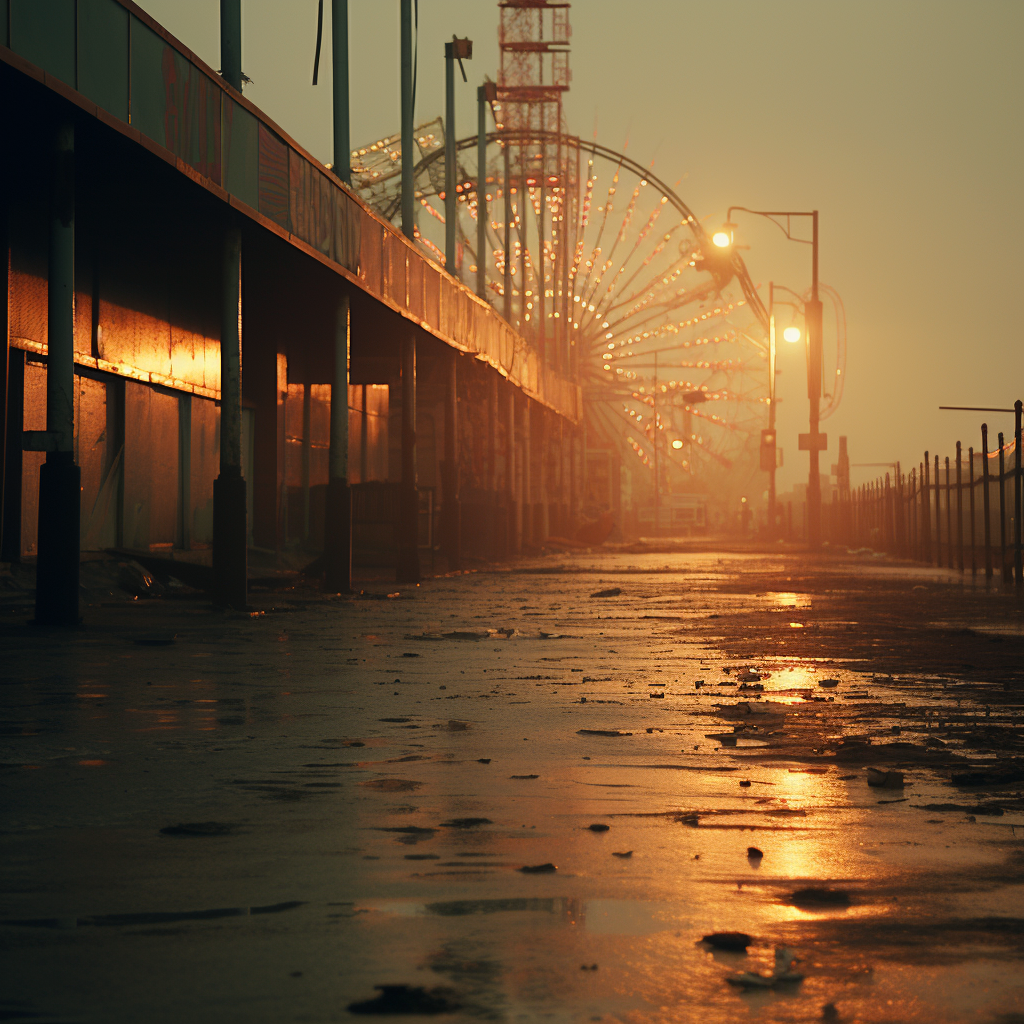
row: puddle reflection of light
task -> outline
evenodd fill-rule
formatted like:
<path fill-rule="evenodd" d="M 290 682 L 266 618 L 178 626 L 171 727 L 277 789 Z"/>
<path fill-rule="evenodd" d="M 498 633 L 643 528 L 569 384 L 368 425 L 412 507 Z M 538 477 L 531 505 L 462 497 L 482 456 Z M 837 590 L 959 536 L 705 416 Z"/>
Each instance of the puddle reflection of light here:
<path fill-rule="evenodd" d="M 811 608 L 811 599 L 809 594 L 800 594 L 793 592 L 768 592 L 765 596 L 768 601 L 777 608 L 783 609 L 788 608 Z"/>

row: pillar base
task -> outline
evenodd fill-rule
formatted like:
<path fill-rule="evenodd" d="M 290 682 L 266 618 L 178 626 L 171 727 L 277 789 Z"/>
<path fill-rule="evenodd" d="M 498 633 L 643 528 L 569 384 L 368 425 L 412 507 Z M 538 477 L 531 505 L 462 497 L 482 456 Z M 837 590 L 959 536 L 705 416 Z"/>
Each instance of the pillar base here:
<path fill-rule="evenodd" d="M 226 607 L 244 609 L 247 604 L 247 530 L 246 483 L 238 469 L 221 473 L 214 482 L 213 565 L 214 586 L 213 597 L 215 602 Z"/>
<path fill-rule="evenodd" d="M 352 501 L 351 488 L 346 478 L 329 478 L 326 494 L 326 523 L 324 544 L 325 558 L 325 589 L 330 592 L 351 593 L 352 539 Z"/>
<path fill-rule="evenodd" d="M 80 623 L 79 600 L 81 474 L 71 452 L 55 452 L 48 455 L 40 470 L 38 528 L 38 545 L 35 620 L 40 625 L 74 626 Z"/>

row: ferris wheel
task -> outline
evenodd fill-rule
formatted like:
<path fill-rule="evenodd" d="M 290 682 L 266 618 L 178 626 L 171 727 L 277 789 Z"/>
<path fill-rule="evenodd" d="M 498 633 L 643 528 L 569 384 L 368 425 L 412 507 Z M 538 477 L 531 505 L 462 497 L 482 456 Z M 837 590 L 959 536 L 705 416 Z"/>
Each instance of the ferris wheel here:
<path fill-rule="evenodd" d="M 559 132 L 505 130 L 487 134 L 483 167 L 478 174 L 478 137 L 457 141 L 457 274 L 489 301 L 558 368 L 582 385 L 588 440 L 619 446 L 625 459 L 679 479 L 684 489 L 709 493 L 744 485 L 756 471 L 759 439 L 767 411 L 767 314 L 739 256 L 714 247 L 694 214 L 671 188 L 624 153 Z M 416 129 L 417 240 L 440 262 L 444 262 L 444 134 L 436 120 Z M 357 151 L 352 184 L 386 219 L 400 216 L 398 138 L 390 137 Z M 479 227 L 480 195 L 487 205 L 481 253 Z"/>

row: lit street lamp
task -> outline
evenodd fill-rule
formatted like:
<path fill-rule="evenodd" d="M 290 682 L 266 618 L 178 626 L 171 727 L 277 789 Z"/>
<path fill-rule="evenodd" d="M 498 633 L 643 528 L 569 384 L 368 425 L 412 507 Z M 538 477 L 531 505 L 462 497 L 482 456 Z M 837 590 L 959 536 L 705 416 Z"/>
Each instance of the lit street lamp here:
<path fill-rule="evenodd" d="M 711 240 L 719 248 L 730 248 L 734 243 L 736 225 L 731 222 L 733 211 L 742 211 L 767 218 L 777 225 L 788 239 L 812 246 L 812 281 L 811 298 L 803 304 L 807 333 L 809 417 L 809 432 L 799 436 L 799 449 L 809 451 L 809 469 L 807 499 L 808 542 L 811 549 L 817 549 L 821 542 L 821 497 L 819 471 L 819 452 L 827 449 L 827 435 L 819 433 L 820 400 L 822 388 L 822 305 L 819 298 L 818 277 L 818 211 L 761 211 L 735 206 L 729 208 L 726 223 L 720 231 L 714 233 Z M 791 217 L 812 217 L 812 240 L 797 238 L 791 232 Z M 770 411 L 770 421 L 774 421 L 774 412 Z M 774 364 L 769 372 L 774 379 Z M 774 339 L 770 337 L 770 346 L 774 348 Z M 778 219 L 785 217 L 785 224 Z"/>

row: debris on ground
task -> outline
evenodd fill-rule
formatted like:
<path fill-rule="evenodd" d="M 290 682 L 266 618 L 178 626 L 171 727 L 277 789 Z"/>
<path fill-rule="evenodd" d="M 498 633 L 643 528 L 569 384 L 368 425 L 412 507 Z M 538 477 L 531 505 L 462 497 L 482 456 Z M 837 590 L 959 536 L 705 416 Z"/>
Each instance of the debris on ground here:
<path fill-rule="evenodd" d="M 798 907 L 845 907 L 851 905 L 851 899 L 848 893 L 842 890 L 823 887 L 809 887 L 794 891 L 785 902 Z"/>
<path fill-rule="evenodd" d="M 612 855 L 616 857 L 625 859 L 632 857 L 633 852 L 631 849 L 630 851 L 620 852 L 615 852 L 613 851 Z"/>
<path fill-rule="evenodd" d="M 592 598 L 606 598 L 620 596 L 622 592 L 621 588 L 617 587 L 596 591 L 589 596 Z"/>
<path fill-rule="evenodd" d="M 867 770 L 867 777 L 868 785 L 877 788 L 903 788 L 904 784 L 904 775 L 902 772 L 893 770 L 883 770 L 869 767 Z"/>
<path fill-rule="evenodd" d="M 596 833 L 602 832 L 606 832 L 610 830 L 610 826 L 606 824 L 592 824 L 588 826 L 589 830 Z"/>
<path fill-rule="evenodd" d="M 475 827 L 480 825 L 493 824 L 491 820 L 484 817 L 459 817 L 441 823 L 440 827 L 458 828 L 462 829 Z"/>
<path fill-rule="evenodd" d="M 727 932 L 715 932 L 703 936 L 701 941 L 719 950 L 733 952 L 746 952 L 747 947 L 753 943 L 753 937 L 743 932 L 729 931 Z"/>
<path fill-rule="evenodd" d="M 599 736 L 610 737 L 624 737 L 634 735 L 630 732 L 614 730 L 579 729 L 576 734 L 581 735 Z"/>
<path fill-rule="evenodd" d="M 422 987 L 403 985 L 381 985 L 373 986 L 381 993 L 372 999 L 349 1004 L 347 1008 L 350 1013 L 357 1014 L 390 1015 L 429 1015 L 454 1012 L 461 1009 L 461 1004 L 456 1001 L 456 993 L 452 989 L 437 987 L 428 990 Z"/>
<path fill-rule="evenodd" d="M 548 862 L 543 864 L 529 866 L 525 865 L 517 869 L 519 871 L 525 874 L 538 874 L 553 873 L 557 871 L 557 866 L 552 863 Z"/>
<path fill-rule="evenodd" d="M 805 976 L 792 968 L 793 962 L 797 959 L 793 951 L 785 948 L 777 948 L 775 954 L 775 965 L 773 971 L 770 975 L 764 975 L 754 972 L 747 971 L 737 975 L 731 975 L 726 979 L 730 984 L 744 988 L 773 988 L 802 981 Z"/>

